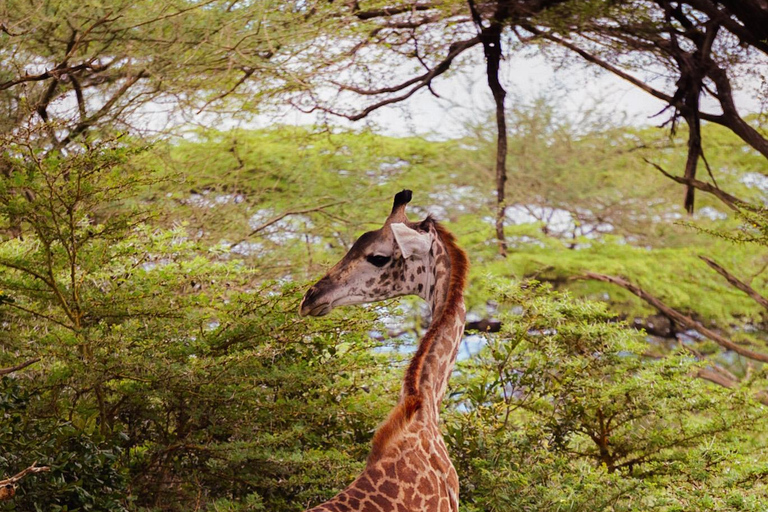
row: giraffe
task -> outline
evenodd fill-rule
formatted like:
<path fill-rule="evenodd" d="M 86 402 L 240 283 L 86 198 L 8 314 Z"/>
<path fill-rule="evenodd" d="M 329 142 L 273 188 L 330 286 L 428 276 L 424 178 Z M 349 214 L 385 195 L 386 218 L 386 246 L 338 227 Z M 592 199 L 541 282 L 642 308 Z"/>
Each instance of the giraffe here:
<path fill-rule="evenodd" d="M 306 512 L 458 512 L 459 478 L 450 460 L 439 426 L 439 411 L 464 329 L 466 312 L 463 295 L 468 265 L 467 256 L 457 245 L 452 234 L 429 216 L 421 222 L 409 222 L 404 211 L 412 196 L 411 190 L 403 190 L 395 196 L 392 211 L 381 229 L 363 234 L 344 257 L 321 279 L 306 292 L 300 307 L 300 315 L 323 316 L 337 306 L 367 303 L 405 295 L 418 295 L 430 304 L 432 322 L 407 366 L 398 403 L 375 433 L 365 469 L 347 488 L 328 501 Z"/>

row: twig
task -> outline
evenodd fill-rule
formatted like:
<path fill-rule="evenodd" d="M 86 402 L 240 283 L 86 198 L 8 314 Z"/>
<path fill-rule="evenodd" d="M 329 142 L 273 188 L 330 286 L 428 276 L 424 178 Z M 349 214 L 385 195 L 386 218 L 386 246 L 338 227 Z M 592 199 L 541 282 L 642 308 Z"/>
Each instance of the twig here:
<path fill-rule="evenodd" d="M 346 114 L 318 104 L 310 108 L 303 108 L 295 103 L 291 103 L 293 107 L 304 113 L 312 113 L 316 111 L 324 112 L 330 115 L 346 118 L 351 121 L 357 121 L 365 118 L 372 112 L 388 105 L 404 101 L 423 88 L 429 86 L 434 79 L 448 71 L 453 61 L 458 55 L 481 42 L 480 36 L 470 39 L 451 44 L 447 56 L 428 72 L 406 81 L 396 86 L 375 90 L 360 89 L 353 86 L 345 86 L 339 83 L 334 83 L 337 87 L 364 95 L 377 95 L 381 91 L 393 90 L 400 91 L 412 87 L 402 94 L 397 96 L 391 97 L 370 105 L 356 114 Z"/>
<path fill-rule="evenodd" d="M 316 207 L 297 210 L 289 210 L 268 220 L 251 231 L 248 235 L 248 237 L 252 236 L 288 216 L 313 212 L 348 202 L 346 201 L 337 201 L 339 202 L 330 203 Z"/>
<path fill-rule="evenodd" d="M 349 201 L 339 201 L 309 208 L 293 210 L 289 210 L 269 219 L 255 228 L 245 237 L 232 245 L 234 247 L 246 241 L 250 237 L 256 234 L 288 216 L 293 215 L 298 215 L 313 212 L 321 211 L 332 206 L 346 203 Z"/>

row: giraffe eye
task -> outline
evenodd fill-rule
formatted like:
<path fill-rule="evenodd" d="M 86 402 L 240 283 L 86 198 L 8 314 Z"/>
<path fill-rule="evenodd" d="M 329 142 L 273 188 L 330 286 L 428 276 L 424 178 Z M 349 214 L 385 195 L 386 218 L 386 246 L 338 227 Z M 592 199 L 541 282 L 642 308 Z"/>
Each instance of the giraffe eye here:
<path fill-rule="evenodd" d="M 370 255 L 365 259 L 370 263 L 378 267 L 382 267 L 388 263 L 391 260 L 391 256 L 374 255 Z"/>

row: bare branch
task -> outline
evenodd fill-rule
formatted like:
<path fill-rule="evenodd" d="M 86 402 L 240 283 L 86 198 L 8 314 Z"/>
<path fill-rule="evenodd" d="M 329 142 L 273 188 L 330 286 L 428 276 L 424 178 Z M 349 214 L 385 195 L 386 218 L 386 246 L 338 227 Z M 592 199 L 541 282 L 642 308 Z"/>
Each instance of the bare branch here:
<path fill-rule="evenodd" d="M 339 202 L 330 203 L 316 207 L 296 210 L 289 210 L 268 220 L 251 231 L 248 236 L 252 236 L 288 216 L 313 212 L 348 202 L 349 201 L 337 201 Z"/>
<path fill-rule="evenodd" d="M 136 74 L 128 78 L 125 82 L 99 110 L 84 120 L 80 122 L 57 144 L 57 148 L 59 149 L 65 146 L 96 123 L 100 119 L 108 114 L 116 102 L 137 82 L 149 75 L 145 70 L 141 70 Z"/>
<path fill-rule="evenodd" d="M 705 327 L 699 322 L 687 316 L 668 306 L 658 299 L 637 286 L 619 277 L 611 276 L 590 272 L 584 273 L 587 278 L 606 282 L 617 285 L 627 290 L 656 308 L 664 314 L 682 326 L 696 331 L 723 347 L 747 358 L 763 362 L 768 362 L 768 354 L 759 353 L 742 347 L 734 343 L 723 336 Z"/>
<path fill-rule="evenodd" d="M 739 211 L 738 204 L 745 204 L 745 202 L 734 196 L 725 192 L 718 188 L 708 183 L 692 178 L 686 178 L 672 175 L 667 172 L 659 165 L 647 159 L 643 159 L 648 163 L 654 167 L 665 176 L 679 183 L 691 186 L 695 188 L 711 194 L 719 199 L 730 208 L 735 211 Z"/>
<path fill-rule="evenodd" d="M 355 115 L 344 114 L 322 106 L 316 106 L 311 109 L 307 113 L 318 110 L 337 116 L 346 118 L 352 121 L 357 121 L 366 117 L 372 112 L 387 105 L 401 102 L 407 99 L 421 89 L 430 85 L 432 80 L 437 77 L 448 71 L 452 62 L 459 54 L 481 42 L 480 35 L 451 45 L 447 56 L 433 68 L 428 72 L 413 79 L 408 80 L 404 85 L 394 86 L 395 91 L 401 90 L 411 85 L 416 84 L 409 90 L 403 94 L 383 100 L 368 106 L 362 111 Z M 376 92 L 367 92 L 361 91 L 360 94 L 372 95 Z M 355 90 L 349 86 L 348 90 Z"/>
<path fill-rule="evenodd" d="M 256 234 L 288 216 L 321 211 L 327 208 L 341 204 L 345 204 L 349 201 L 339 201 L 309 208 L 289 210 L 269 219 L 252 230 L 246 237 L 232 245 L 233 247 L 242 243 L 248 238 Z"/>
<path fill-rule="evenodd" d="M 749 296 L 764 308 L 768 309 L 768 300 L 747 284 L 740 280 L 714 261 L 706 256 L 700 255 L 699 258 L 709 265 L 712 268 L 721 275 L 733 286 Z"/>
<path fill-rule="evenodd" d="M 225 91 L 213 98 L 207 102 L 198 110 L 197 114 L 199 114 L 204 110 L 211 104 L 224 98 L 232 93 L 249 78 L 256 72 L 256 68 L 248 68 L 243 70 L 244 74 L 229 90 Z"/>
<path fill-rule="evenodd" d="M 58 67 L 42 73 L 34 75 L 28 75 L 12 80 L 0 83 L 0 91 L 8 89 L 22 83 L 48 80 L 52 78 L 58 79 L 61 76 L 65 74 L 69 74 L 88 69 L 94 71 L 99 71 L 104 70 L 102 66 L 93 64 L 93 62 L 85 62 L 74 66 Z"/>
<path fill-rule="evenodd" d="M 589 62 L 595 64 L 604 69 L 627 81 L 651 95 L 674 106 L 683 112 L 687 111 L 686 107 L 678 102 L 676 105 L 672 96 L 656 89 L 627 73 L 570 42 L 549 33 L 540 30 L 529 24 L 524 24 L 520 26 L 527 31 L 551 41 L 576 53 Z M 724 124 L 724 119 L 722 115 L 718 115 L 701 112 L 700 115 L 701 119 L 713 122 L 719 124 Z"/>
<path fill-rule="evenodd" d="M 363 11 L 355 11 L 354 14 L 359 20 L 365 20 L 382 17 L 387 17 L 403 13 L 430 10 L 436 7 L 434 3 L 410 4 L 406 3 L 398 6 L 387 7 L 380 9 L 374 9 Z"/>

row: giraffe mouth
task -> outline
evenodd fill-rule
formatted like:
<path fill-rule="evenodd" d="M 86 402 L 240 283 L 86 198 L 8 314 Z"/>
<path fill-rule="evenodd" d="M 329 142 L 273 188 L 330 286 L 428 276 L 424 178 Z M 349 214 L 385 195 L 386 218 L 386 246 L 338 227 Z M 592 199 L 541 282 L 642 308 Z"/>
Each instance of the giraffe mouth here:
<path fill-rule="evenodd" d="M 299 313 L 300 313 L 300 316 L 313 316 L 317 317 L 324 316 L 330 313 L 332 309 L 332 303 L 325 303 L 317 304 L 313 306 L 302 302 Z"/>

